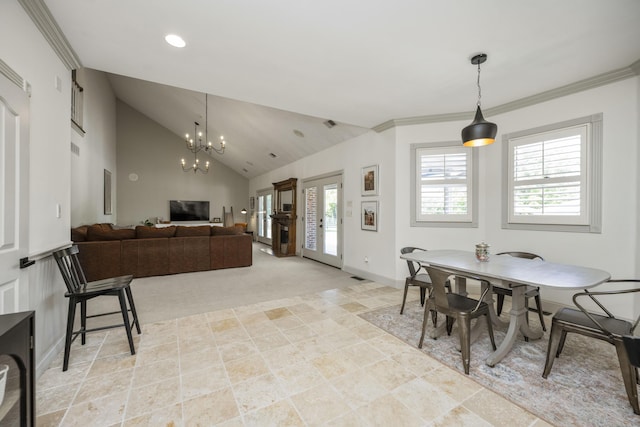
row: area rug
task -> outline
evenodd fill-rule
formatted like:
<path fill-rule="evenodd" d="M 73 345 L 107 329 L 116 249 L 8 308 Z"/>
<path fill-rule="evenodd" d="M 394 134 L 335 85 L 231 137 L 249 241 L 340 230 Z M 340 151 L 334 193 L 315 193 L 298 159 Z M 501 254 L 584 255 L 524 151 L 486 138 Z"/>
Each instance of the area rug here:
<path fill-rule="evenodd" d="M 472 343 L 470 371 L 469 377 L 485 387 L 526 409 L 547 422 L 559 426 L 640 426 L 640 415 L 635 415 L 627 399 L 614 346 L 607 343 L 573 334 L 568 334 L 563 352 L 555 361 L 547 380 L 542 378 L 549 333 L 545 333 L 542 339 L 526 342 L 522 338 L 517 340 L 509 354 L 493 368 L 483 363 L 491 348 L 485 325 L 478 341 Z M 400 306 L 387 307 L 361 314 L 362 318 L 417 348 L 421 330 L 423 311 L 419 304 L 408 304 L 403 315 L 399 314 Z M 455 325 L 451 337 L 443 333 L 436 341 L 428 336 L 433 327 L 430 321 L 422 351 L 454 369 L 464 373 L 460 352 L 456 349 L 459 338 Z M 496 329 L 494 333 L 498 346 L 505 335 L 506 329 Z M 541 328 L 535 314 L 530 319 L 532 328 Z M 438 320 L 443 321 L 444 317 L 440 315 Z M 550 320 L 546 326 L 550 330 Z M 501 316 L 506 320 L 505 313 Z"/>

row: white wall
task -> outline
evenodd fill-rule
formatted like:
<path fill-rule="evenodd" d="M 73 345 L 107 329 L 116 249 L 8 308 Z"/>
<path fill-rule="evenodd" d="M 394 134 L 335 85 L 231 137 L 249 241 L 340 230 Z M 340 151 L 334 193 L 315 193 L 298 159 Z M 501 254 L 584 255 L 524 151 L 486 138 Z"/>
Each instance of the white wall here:
<path fill-rule="evenodd" d="M 71 75 L 16 0 L 0 1 L 0 53 L 3 61 L 31 84 L 30 113 L 30 188 L 29 197 L 30 209 L 28 218 L 30 227 L 29 244 L 29 256 L 35 256 L 69 242 L 70 212 L 70 87 Z M 38 374 L 46 365 L 45 359 L 56 352 L 55 347 L 63 334 L 66 309 L 63 284 L 54 262 L 47 256 L 28 269 L 29 279 L 29 308 L 36 311 L 36 361 Z M 62 209 L 61 219 L 56 217 L 56 204 L 60 204 Z M 55 87 L 56 79 L 60 79 L 62 86 L 59 92 Z"/>
<path fill-rule="evenodd" d="M 252 180 L 250 184 L 250 194 L 288 177 L 303 179 L 337 170 L 344 172 L 344 213 L 350 201 L 353 205 L 353 217 L 344 217 L 344 269 L 381 282 L 398 286 L 406 275 L 406 265 L 398 256 L 401 246 L 473 250 L 475 244 L 484 241 L 490 244 L 493 252 L 508 250 L 523 250 L 541 254 L 549 261 L 589 266 L 606 270 L 615 278 L 632 278 L 638 276 L 640 232 L 638 228 L 640 181 L 638 174 L 640 130 L 639 77 L 625 80 L 493 117 L 499 128 L 498 142 L 490 146 L 478 148 L 480 173 L 479 227 L 475 228 L 435 228 L 410 226 L 410 144 L 417 143 L 458 140 L 461 130 L 468 122 L 448 122 L 398 127 L 379 134 L 371 132 Z M 540 232 L 517 230 L 501 229 L 502 173 L 502 149 L 501 134 L 523 130 L 589 115 L 602 112 L 604 119 L 603 211 L 603 233 Z M 362 231 L 358 214 L 360 202 L 369 199 L 360 196 L 359 181 L 361 166 L 380 164 L 381 195 L 370 199 L 380 201 L 380 227 L 377 233 Z M 617 308 L 622 316 L 632 317 L 640 308 L 637 298 L 620 300 Z M 543 299 L 571 305 L 571 293 L 544 289 Z M 298 233 L 298 249 L 301 243 L 302 233 Z M 366 255 L 370 260 L 369 264 L 363 263 Z"/>
<path fill-rule="evenodd" d="M 392 260 L 397 259 L 393 245 L 395 230 L 395 172 L 394 130 L 380 134 L 372 131 L 353 139 L 251 180 L 249 194 L 254 197 L 258 190 L 273 188 L 272 183 L 292 177 L 298 178 L 298 201 L 302 201 L 301 190 L 303 180 L 332 172 L 343 172 L 343 270 L 391 285 L 395 274 Z M 379 165 L 379 196 L 362 197 L 360 184 L 361 168 L 375 164 Z M 379 223 L 377 232 L 361 230 L 360 217 L 360 209 L 361 201 L 379 200 Z M 297 239 L 296 247 L 299 254 L 303 238 L 301 217 L 304 204 L 298 202 Z M 349 209 L 353 212 L 351 217 L 345 215 Z M 366 255 L 369 260 L 368 264 L 363 261 Z"/>
<path fill-rule="evenodd" d="M 162 217 L 169 220 L 169 200 L 201 200 L 210 202 L 210 217 L 222 217 L 223 206 L 229 211 L 233 206 L 235 222 L 245 222 L 240 210 L 249 206 L 248 194 L 249 180 L 205 153 L 199 153 L 200 162 L 211 160 L 209 174 L 183 172 L 179 161 L 183 158 L 188 162 L 193 161 L 193 155 L 185 148 L 184 140 L 123 102 L 117 101 L 117 187 L 118 225 L 138 225 L 147 218 Z M 138 181 L 131 181 L 128 176 L 134 172 L 138 177 Z"/>
<path fill-rule="evenodd" d="M 116 144 L 116 98 L 105 74 L 91 69 L 80 69 L 77 73 L 77 80 L 84 90 L 84 119 L 83 128 L 86 134 L 81 136 L 75 129 L 71 133 L 71 141 L 79 147 L 80 156 L 71 153 L 71 226 L 76 227 L 83 224 L 104 223 L 117 223 L 117 210 L 116 197 L 117 193 Z M 103 191 L 104 187 L 103 174 L 104 168 L 112 172 L 112 215 L 104 215 L 104 208 Z"/>
<path fill-rule="evenodd" d="M 638 93 L 639 77 L 622 81 L 489 118 L 498 125 L 499 136 L 493 145 L 476 149 L 480 155 L 480 204 L 479 227 L 475 229 L 448 229 L 409 227 L 409 216 L 398 214 L 397 248 L 408 245 L 416 245 L 428 248 L 448 248 L 473 250 L 474 244 L 484 240 L 491 245 L 491 251 L 520 250 L 538 253 L 550 261 L 588 266 L 609 271 L 614 278 L 632 278 L 638 275 L 638 132 L 639 122 Z M 603 112 L 603 230 L 601 234 L 589 233 L 547 232 L 501 229 L 502 178 L 502 134 L 523 130 L 585 116 Z M 397 129 L 397 170 L 408 171 L 410 144 L 418 142 L 445 141 L 456 139 L 465 121 L 401 127 Z M 410 204 L 408 190 L 410 177 L 408 172 L 400 172 L 396 177 L 398 212 Z M 571 292 L 543 289 L 543 299 L 571 305 Z M 628 299 L 620 305 L 621 314 L 629 316 L 638 308 Z M 404 275 L 404 270 L 398 268 L 397 280 Z"/>

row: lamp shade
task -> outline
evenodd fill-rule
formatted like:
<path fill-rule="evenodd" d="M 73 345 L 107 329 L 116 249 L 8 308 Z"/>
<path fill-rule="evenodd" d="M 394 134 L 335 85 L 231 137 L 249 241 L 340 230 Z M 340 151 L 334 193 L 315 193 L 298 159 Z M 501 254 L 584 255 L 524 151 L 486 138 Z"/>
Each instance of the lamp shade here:
<path fill-rule="evenodd" d="M 476 112 L 473 122 L 464 128 L 461 133 L 462 140 L 464 146 L 477 147 L 491 144 L 495 141 L 495 137 L 497 133 L 497 125 L 486 121 L 483 116 L 479 105 Z"/>

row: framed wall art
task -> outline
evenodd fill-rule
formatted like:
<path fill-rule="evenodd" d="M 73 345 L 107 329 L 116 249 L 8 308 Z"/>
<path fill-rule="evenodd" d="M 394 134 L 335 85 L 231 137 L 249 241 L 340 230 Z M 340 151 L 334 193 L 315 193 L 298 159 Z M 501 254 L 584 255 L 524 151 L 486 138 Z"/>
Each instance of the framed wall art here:
<path fill-rule="evenodd" d="M 378 165 L 373 165 L 362 168 L 361 184 L 361 196 L 373 196 L 378 195 L 378 191 L 379 181 L 378 176 L 379 174 Z"/>
<path fill-rule="evenodd" d="M 379 220 L 378 215 L 378 201 L 362 201 L 361 204 L 361 229 L 371 231 L 377 231 L 377 225 Z"/>

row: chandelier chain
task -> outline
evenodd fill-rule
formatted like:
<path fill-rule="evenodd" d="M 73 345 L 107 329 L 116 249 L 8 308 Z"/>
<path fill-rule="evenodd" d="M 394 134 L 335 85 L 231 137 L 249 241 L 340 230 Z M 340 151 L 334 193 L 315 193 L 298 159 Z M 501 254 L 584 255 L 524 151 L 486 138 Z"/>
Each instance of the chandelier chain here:
<path fill-rule="evenodd" d="M 187 167 L 184 157 L 181 161 L 183 171 L 187 172 L 192 171 L 197 174 L 198 170 L 204 174 L 208 173 L 209 169 L 210 161 L 206 161 L 205 167 L 200 166 L 198 157 L 198 153 L 203 150 L 208 153 L 214 151 L 220 155 L 224 154 L 226 143 L 223 136 L 220 137 L 220 148 L 215 148 L 209 140 L 208 142 L 208 96 L 205 92 L 205 128 L 204 133 L 205 143 L 202 142 L 202 132 L 198 133 L 199 122 L 194 122 L 194 134 L 192 139 L 187 133 L 185 142 L 187 148 L 194 156 L 194 162 L 192 166 Z"/>

